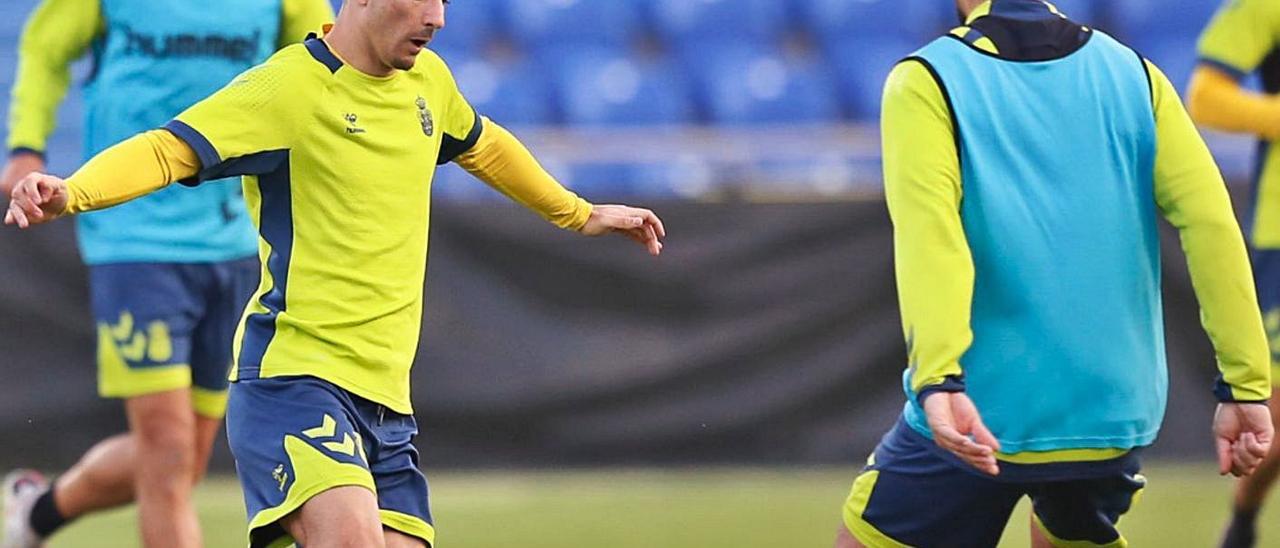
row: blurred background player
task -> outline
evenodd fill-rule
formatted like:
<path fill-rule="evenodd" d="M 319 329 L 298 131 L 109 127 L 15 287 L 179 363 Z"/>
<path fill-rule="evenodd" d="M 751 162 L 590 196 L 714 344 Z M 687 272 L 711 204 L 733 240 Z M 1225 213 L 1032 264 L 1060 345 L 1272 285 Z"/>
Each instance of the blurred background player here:
<path fill-rule="evenodd" d="M 1198 48 L 1200 63 L 1193 75 L 1188 94 L 1189 111 L 1197 122 L 1212 129 L 1256 135 L 1259 141 L 1251 200 L 1246 212 L 1247 232 L 1260 307 L 1270 344 L 1273 369 L 1280 354 L 1280 160 L 1280 150 L 1270 145 L 1280 134 L 1280 100 L 1275 94 L 1280 91 L 1280 3 L 1269 0 L 1230 0 L 1225 2 L 1202 35 Z M 1274 446 L 1255 474 L 1238 481 L 1234 498 L 1232 517 L 1222 541 L 1222 547 L 1239 548 L 1254 546 L 1256 539 L 1255 519 L 1280 468 L 1280 444 Z M 1244 78 L 1255 72 L 1261 76 L 1262 93 L 1245 88 Z M 1280 414 L 1280 409 L 1272 406 L 1273 422 Z"/>
<path fill-rule="evenodd" d="M 34 547 L 67 522 L 84 514 L 137 501 L 143 538 L 148 546 L 197 546 L 202 541 L 189 493 L 203 473 L 224 412 L 231 343 L 240 313 L 257 280 L 256 239 L 237 184 L 224 182 L 195 189 L 172 188 L 109 211 L 79 217 L 78 236 L 83 260 L 90 266 L 90 294 L 99 337 L 99 388 L 103 397 L 124 398 L 130 432 L 101 441 L 51 487 L 34 471 L 15 471 L 5 482 L 5 548 Z M 32 14 L 24 30 L 9 116 L 9 160 L 0 178 L 4 192 L 25 175 L 45 170 L 44 146 L 55 124 L 55 113 L 71 82 L 70 63 L 92 49 L 95 69 L 86 86 L 85 153 L 90 156 L 131 135 L 158 126 L 274 52 L 332 20 L 332 9 L 325 0 L 45 0 Z"/>
<path fill-rule="evenodd" d="M 278 546 L 293 539 L 305 546 L 428 546 L 435 538 L 425 478 L 418 469 L 417 430 L 409 395 L 410 371 L 420 331 L 431 183 L 436 166 L 452 161 L 555 224 L 588 235 L 624 233 L 658 256 L 665 230 L 651 211 L 623 206 L 593 206 L 558 184 L 508 131 L 476 113 L 460 93 L 446 65 L 425 47 L 445 24 L 443 0 L 348 0 L 327 35 L 286 48 L 158 129 L 137 135 L 97 155 L 67 181 L 36 172 L 16 184 L 5 222 L 24 227 L 62 215 L 110 207 L 181 181 L 189 183 L 243 174 L 248 207 L 262 237 L 262 282 L 239 328 L 228 414 L 228 435 L 247 504 L 251 546 Z"/>
<path fill-rule="evenodd" d="M 903 378 L 908 401 L 901 419 L 879 444 L 848 497 L 838 546 L 995 546 L 1018 499 L 1032 498 L 1034 546 L 1124 546 L 1116 524 L 1146 482 L 1139 473 L 1139 452 L 1156 440 L 1167 400 L 1157 212 L 1177 227 L 1221 373 L 1214 389 L 1220 402 L 1214 423 L 1220 474 L 1248 475 L 1267 452 L 1273 433 L 1266 403 L 1271 393 L 1266 343 L 1245 251 L 1221 174 L 1163 72 L 1112 37 L 1073 22 L 1040 0 L 956 0 L 965 24 L 898 64 L 886 82 L 882 120 L 886 197 L 893 221 L 899 295 L 910 364 Z"/>

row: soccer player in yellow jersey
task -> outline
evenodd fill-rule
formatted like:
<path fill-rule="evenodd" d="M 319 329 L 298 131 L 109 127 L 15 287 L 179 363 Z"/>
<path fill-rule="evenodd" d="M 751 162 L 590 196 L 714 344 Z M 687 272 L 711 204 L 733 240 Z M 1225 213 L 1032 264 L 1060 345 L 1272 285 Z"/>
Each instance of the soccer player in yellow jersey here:
<path fill-rule="evenodd" d="M 170 188 L 122 207 L 77 218 L 78 247 L 88 270 L 91 309 L 96 326 L 99 394 L 122 399 L 130 430 L 98 442 L 51 485 L 35 470 L 14 470 L 4 480 L 4 536 L 0 548 L 35 548 L 69 522 L 81 516 L 136 501 L 142 540 L 148 546 L 197 547 L 201 536 L 191 496 L 194 481 L 202 477 L 225 413 L 232 341 L 244 304 L 258 283 L 257 240 L 236 181 L 220 181 L 196 189 Z M 122 140 L 162 124 L 288 44 L 296 43 L 334 18 L 328 0 L 41 0 L 24 26 L 9 111 L 8 159 L 0 173 L 0 194 L 31 172 L 44 171 L 46 143 L 55 126 L 55 114 L 71 83 L 70 63 L 92 50 L 94 70 L 83 86 L 85 119 L 83 140 L 86 158 Z"/>
<path fill-rule="evenodd" d="M 1280 65 L 1280 3 L 1273 0 L 1232 0 L 1225 2 L 1202 35 L 1198 47 L 1200 63 L 1193 75 L 1188 95 L 1189 111 L 1198 124 L 1220 130 L 1256 135 L 1260 143 L 1249 207 L 1246 211 L 1247 233 L 1260 306 L 1270 343 L 1273 380 L 1280 379 L 1274 372 L 1280 364 L 1280 149 L 1271 145 L 1280 135 Z M 1255 519 L 1271 486 L 1280 472 L 1280 447 L 1278 443 L 1263 462 L 1256 473 L 1238 482 L 1233 504 L 1233 517 L 1222 540 L 1222 546 L 1232 548 L 1253 546 L 1256 540 Z M 1244 88 L 1241 81 L 1251 72 L 1261 75 L 1263 93 L 1257 93 Z M 1272 407 L 1272 420 L 1280 420 L 1280 409 Z"/>
<path fill-rule="evenodd" d="M 436 164 L 452 161 L 560 227 L 591 235 L 619 232 L 634 238 L 655 255 L 662 251 L 663 224 L 651 211 L 623 206 L 593 206 L 559 185 L 508 131 L 476 113 L 460 93 L 445 62 L 424 47 L 445 24 L 443 0 L 347 0 L 327 34 L 284 49 L 159 129 L 135 136 L 99 154 L 66 181 L 42 173 L 26 177 L 15 186 L 5 222 L 24 226 L 124 202 L 178 181 L 187 184 L 241 174 L 246 201 L 258 231 L 262 281 L 248 305 L 237 333 L 227 419 L 228 434 L 246 500 L 251 546 L 279 546 L 292 539 L 305 546 L 426 546 L 435 541 L 425 480 L 417 468 L 409 378 L 420 329 L 431 181 Z"/>

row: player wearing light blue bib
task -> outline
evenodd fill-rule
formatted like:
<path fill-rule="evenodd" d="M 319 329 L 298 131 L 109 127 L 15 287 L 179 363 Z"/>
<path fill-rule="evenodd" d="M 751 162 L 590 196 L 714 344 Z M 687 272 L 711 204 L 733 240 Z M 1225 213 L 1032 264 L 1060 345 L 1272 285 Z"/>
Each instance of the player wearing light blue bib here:
<path fill-rule="evenodd" d="M 1221 175 L 1168 80 L 1153 64 L 1106 34 L 1074 22 L 1041 0 L 956 0 L 966 22 L 896 65 L 885 85 L 882 122 L 886 198 L 894 226 L 897 284 L 909 357 L 902 381 L 907 399 L 902 418 L 882 439 L 847 498 L 839 547 L 975 547 L 996 545 L 1015 505 L 1023 496 L 1032 499 L 1034 546 L 1126 546 L 1116 526 L 1144 485 L 1138 457 L 1158 435 L 1167 402 L 1167 387 L 1157 223 L 1162 216 L 1179 230 L 1206 329 L 1215 347 L 1220 375 L 1212 388 L 1221 403 L 1214 425 L 1221 473 L 1250 474 L 1268 449 L 1273 433 L 1266 404 L 1271 392 L 1267 347 L 1244 245 Z"/>
<path fill-rule="evenodd" d="M 77 219 L 80 250 L 89 270 L 92 307 L 98 334 L 99 390 L 104 397 L 125 398 L 131 432 L 101 442 L 51 488 L 33 471 L 17 471 L 6 482 L 5 548 L 34 547 L 75 516 L 138 500 L 145 543 L 149 546 L 198 546 L 201 538 L 189 498 L 193 480 L 202 475 L 225 409 L 232 340 L 245 302 L 258 284 L 257 235 L 246 213 L 238 181 L 223 181 L 191 189 L 177 187 Z M 91 156 L 132 135 L 161 125 L 288 43 L 297 42 L 333 18 L 327 0 L 44 0 L 33 12 L 23 32 L 8 124 L 10 159 L 0 180 L 5 191 L 26 173 L 44 170 L 44 148 L 54 125 L 54 113 L 70 85 L 70 62 L 88 53 L 95 67 L 84 86 L 84 154 Z"/>

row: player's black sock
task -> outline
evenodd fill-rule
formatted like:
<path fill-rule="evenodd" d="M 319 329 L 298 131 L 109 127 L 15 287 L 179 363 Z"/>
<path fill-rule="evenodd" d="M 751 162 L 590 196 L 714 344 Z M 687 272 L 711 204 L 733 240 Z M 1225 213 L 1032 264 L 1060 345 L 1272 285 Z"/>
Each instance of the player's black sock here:
<path fill-rule="evenodd" d="M 34 531 L 43 538 L 47 538 L 70 521 L 60 513 L 56 506 L 52 487 L 38 498 L 32 508 L 29 521 Z"/>
<path fill-rule="evenodd" d="M 1231 521 L 1222 541 L 1221 548 L 1251 548 L 1255 546 L 1256 540 L 1256 525 L 1257 509 L 1244 510 L 1236 509 L 1233 513 Z"/>

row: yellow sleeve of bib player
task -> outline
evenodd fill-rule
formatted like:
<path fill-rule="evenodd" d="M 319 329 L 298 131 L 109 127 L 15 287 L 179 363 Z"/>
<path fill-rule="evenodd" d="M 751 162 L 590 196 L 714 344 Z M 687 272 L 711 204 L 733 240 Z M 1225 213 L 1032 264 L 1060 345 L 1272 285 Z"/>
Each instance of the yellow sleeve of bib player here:
<path fill-rule="evenodd" d="M 9 132 L 7 147 L 11 150 L 24 150 L 43 154 L 47 141 L 55 125 L 57 107 L 65 96 L 71 81 L 70 65 L 87 50 L 95 38 L 103 32 L 105 26 L 99 1 L 67 0 L 44 0 L 34 11 L 25 25 L 18 49 L 19 54 L 15 81 L 12 89 L 8 122 Z"/>
<path fill-rule="evenodd" d="M 894 67 L 885 85 L 881 117 L 886 201 L 893 224 L 896 276 L 904 332 L 908 345 L 911 389 L 916 393 L 961 377 L 960 359 L 973 342 L 970 322 L 975 274 L 971 254 L 961 222 L 960 205 L 962 196 L 961 171 L 950 112 L 938 84 L 923 64 L 909 60 Z"/>
<path fill-rule="evenodd" d="M 1202 323 L 1215 348 L 1221 378 L 1214 393 L 1223 401 L 1261 401 L 1270 397 L 1270 352 L 1259 312 L 1255 288 L 1243 236 L 1234 214 L 1226 187 L 1218 167 L 1183 106 L 1173 85 L 1155 65 L 1147 61 L 1147 69 L 1151 78 L 1157 133 L 1154 191 L 1157 203 L 1164 217 L 1178 230 L 1201 311 Z"/>

